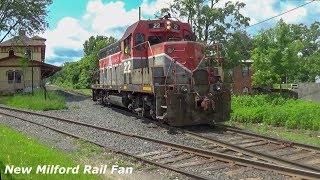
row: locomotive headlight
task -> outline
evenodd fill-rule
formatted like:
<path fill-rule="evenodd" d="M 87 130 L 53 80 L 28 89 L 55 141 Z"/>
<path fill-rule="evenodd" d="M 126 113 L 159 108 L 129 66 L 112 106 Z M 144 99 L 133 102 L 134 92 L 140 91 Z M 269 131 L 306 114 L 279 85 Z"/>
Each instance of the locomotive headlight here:
<path fill-rule="evenodd" d="M 171 21 L 167 21 L 166 23 L 168 26 L 171 25 Z"/>
<path fill-rule="evenodd" d="M 168 48 L 167 46 L 167 53 L 170 54 L 174 51 L 174 48 L 169 46 Z"/>
<path fill-rule="evenodd" d="M 181 89 L 181 92 L 185 94 L 186 93 L 188 92 L 188 87 L 186 85 L 182 85 L 184 86 L 181 86 L 180 91 Z"/>
<path fill-rule="evenodd" d="M 167 28 L 167 30 L 171 30 L 171 26 L 169 25 L 165 28 Z"/>
<path fill-rule="evenodd" d="M 218 91 L 222 90 L 221 89 L 221 85 L 220 84 L 216 84 L 215 89 Z"/>

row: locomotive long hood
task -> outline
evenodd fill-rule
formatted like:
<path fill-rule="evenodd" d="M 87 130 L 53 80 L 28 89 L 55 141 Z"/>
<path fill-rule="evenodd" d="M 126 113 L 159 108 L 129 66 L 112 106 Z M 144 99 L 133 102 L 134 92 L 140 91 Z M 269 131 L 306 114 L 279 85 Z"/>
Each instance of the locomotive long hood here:
<path fill-rule="evenodd" d="M 164 54 L 168 56 L 191 71 L 195 70 L 199 65 L 204 58 L 205 50 L 205 46 L 202 44 L 196 42 L 190 41 L 175 41 L 171 42 L 165 42 L 161 43 L 151 46 L 151 50 L 149 50 L 149 57 L 153 55 L 156 56 L 160 55 L 164 55 Z"/>

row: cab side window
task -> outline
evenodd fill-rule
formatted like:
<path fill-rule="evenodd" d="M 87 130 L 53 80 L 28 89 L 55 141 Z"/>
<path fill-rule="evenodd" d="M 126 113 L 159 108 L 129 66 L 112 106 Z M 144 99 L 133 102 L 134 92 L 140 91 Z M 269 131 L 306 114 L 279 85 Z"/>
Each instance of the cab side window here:
<path fill-rule="evenodd" d="M 126 40 L 125 38 L 124 45 L 125 54 L 130 54 L 131 50 L 131 36 L 129 36 Z"/>
<path fill-rule="evenodd" d="M 138 45 L 144 42 L 145 42 L 145 37 L 143 33 L 137 33 L 135 36 L 135 45 Z"/>
<path fill-rule="evenodd" d="M 145 35 L 142 33 L 137 33 L 135 36 L 135 49 L 138 50 L 143 50 L 145 46 L 145 44 L 141 44 L 145 42 Z"/>

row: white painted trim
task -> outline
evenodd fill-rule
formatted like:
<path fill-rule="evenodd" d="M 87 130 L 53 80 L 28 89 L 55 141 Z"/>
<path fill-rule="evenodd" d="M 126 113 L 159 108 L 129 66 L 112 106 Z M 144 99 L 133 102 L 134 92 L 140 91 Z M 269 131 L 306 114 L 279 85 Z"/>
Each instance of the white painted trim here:
<path fill-rule="evenodd" d="M 113 65 L 110 66 L 110 62 L 109 62 L 109 66 L 105 68 L 109 68 L 107 69 L 114 67 L 120 66 L 123 62 L 135 59 L 141 59 L 141 58 L 142 57 L 132 57 L 125 59 L 121 60 L 121 63 Z M 147 59 L 155 57 L 155 58 L 157 57 L 164 56 L 169 59 L 169 60 L 174 61 L 174 59 L 165 53 L 161 53 L 159 54 L 158 54 L 154 56 L 150 56 L 147 58 L 142 58 L 142 59 Z M 185 70 L 191 73 L 192 71 L 177 61 L 176 62 L 177 64 Z M 202 61 L 203 60 L 199 61 L 202 62 Z M 108 60 L 110 61 L 111 59 Z M 104 68 L 99 68 L 102 69 Z"/>
<path fill-rule="evenodd" d="M 199 69 L 199 67 L 202 63 L 205 58 L 205 55 L 198 64 L 196 68 L 197 69 Z"/>

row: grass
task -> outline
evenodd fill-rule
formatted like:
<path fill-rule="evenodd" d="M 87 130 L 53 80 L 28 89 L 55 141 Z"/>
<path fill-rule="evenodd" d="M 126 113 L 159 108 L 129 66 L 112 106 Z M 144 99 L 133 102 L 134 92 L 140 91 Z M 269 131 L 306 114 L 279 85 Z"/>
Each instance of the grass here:
<path fill-rule="evenodd" d="M 98 176 L 93 175 L 89 175 L 83 174 L 83 167 L 84 166 L 80 165 L 80 169 L 78 174 L 35 174 L 37 165 L 59 165 L 65 167 L 74 167 L 78 165 L 70 156 L 63 153 L 52 148 L 46 146 L 39 143 L 35 140 L 27 137 L 18 132 L 1 125 L 0 126 L 0 137 L 1 141 L 0 152 L 0 161 L 1 173 L 2 179 L 40 179 L 61 180 L 76 179 L 81 180 L 94 179 L 98 179 Z M 7 165 L 13 165 L 16 167 L 31 167 L 33 168 L 30 174 L 4 174 L 4 167 Z"/>
<path fill-rule="evenodd" d="M 270 127 L 269 125 L 259 124 L 242 123 L 232 122 L 227 122 L 226 124 L 250 131 L 261 134 L 273 136 L 283 139 L 287 139 L 288 140 L 302 143 L 311 145 L 318 146 L 320 147 L 320 138 L 319 133 L 318 131 L 300 130 L 296 130 L 288 129 L 281 127 Z"/>
<path fill-rule="evenodd" d="M 33 96 L 30 94 L 19 94 L 1 99 L 0 100 L 0 104 L 4 104 L 10 106 L 18 108 L 22 108 L 36 110 L 40 110 L 44 111 L 49 110 L 57 110 L 66 108 L 66 103 L 64 97 L 61 96 L 57 93 L 52 91 L 47 91 L 47 97 L 45 100 L 44 91 L 42 90 L 36 90 Z"/>
<path fill-rule="evenodd" d="M 68 86 L 58 86 L 63 89 L 72 91 L 85 95 L 91 96 L 92 94 L 92 90 L 90 89 L 85 89 L 81 88 L 83 89 L 78 89 Z"/>
<path fill-rule="evenodd" d="M 296 129 L 313 130 L 318 131 L 320 128 L 320 103 L 310 102 L 305 101 L 301 100 L 297 100 L 274 95 L 247 95 L 243 96 L 232 96 L 232 108 L 231 121 L 245 123 L 262 123 L 266 125 L 271 125 L 277 127 L 284 127 L 290 129 Z"/>
<path fill-rule="evenodd" d="M 92 90 L 90 89 L 73 89 L 73 90 L 82 94 L 91 96 L 92 94 Z"/>
<path fill-rule="evenodd" d="M 83 140 L 78 140 L 77 143 L 78 146 L 82 148 L 78 148 L 79 150 L 74 154 L 77 156 L 83 158 L 81 159 L 85 158 L 89 158 L 93 155 L 99 154 L 102 153 L 102 149 L 98 146 Z M 113 158 L 111 155 L 111 159 Z"/>

